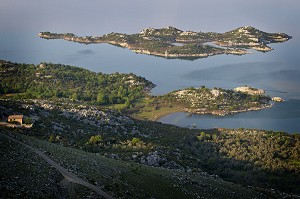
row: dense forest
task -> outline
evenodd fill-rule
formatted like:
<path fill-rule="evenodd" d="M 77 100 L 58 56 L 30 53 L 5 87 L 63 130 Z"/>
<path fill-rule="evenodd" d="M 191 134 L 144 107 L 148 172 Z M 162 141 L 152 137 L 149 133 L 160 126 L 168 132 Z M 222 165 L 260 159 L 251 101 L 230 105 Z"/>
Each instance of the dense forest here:
<path fill-rule="evenodd" d="M 66 65 L 47 63 L 42 63 L 38 65 L 28 64 L 18 64 L 5 61 L 0 61 L 0 94 L 17 94 L 15 98 L 67 98 L 75 100 L 91 101 L 95 101 L 101 104 L 129 103 L 134 99 L 144 96 L 146 92 L 154 86 L 154 84 L 142 77 L 137 76 L 133 74 L 122 74 L 118 73 L 110 74 L 96 73 L 80 68 Z"/>
<path fill-rule="evenodd" d="M 198 165 L 206 171 L 216 174 L 223 179 L 237 183 L 261 187 L 275 188 L 289 192 L 295 192 L 299 193 L 299 187 L 297 186 L 300 182 L 300 138 L 299 134 L 292 135 L 285 133 L 242 128 L 237 130 L 225 129 L 217 129 L 198 132 L 192 136 L 190 134 L 182 146 L 192 154 L 199 158 Z"/>

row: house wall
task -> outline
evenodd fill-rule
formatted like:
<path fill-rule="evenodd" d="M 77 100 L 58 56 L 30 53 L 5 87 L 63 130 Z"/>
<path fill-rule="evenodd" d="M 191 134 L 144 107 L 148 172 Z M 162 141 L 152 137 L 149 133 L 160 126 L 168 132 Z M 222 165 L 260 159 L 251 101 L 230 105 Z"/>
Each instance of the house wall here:
<path fill-rule="evenodd" d="M 8 122 L 14 122 L 15 121 L 20 123 L 21 125 L 22 123 L 22 119 L 8 119 Z"/>

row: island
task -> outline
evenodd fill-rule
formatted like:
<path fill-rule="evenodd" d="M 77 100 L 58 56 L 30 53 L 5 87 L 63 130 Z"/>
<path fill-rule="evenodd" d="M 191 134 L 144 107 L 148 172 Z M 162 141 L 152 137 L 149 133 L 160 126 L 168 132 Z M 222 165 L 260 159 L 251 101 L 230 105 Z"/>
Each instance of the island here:
<path fill-rule="evenodd" d="M 252 53 L 247 49 L 252 49 L 257 51 L 266 52 L 274 50 L 266 44 L 284 42 L 292 38 L 292 37 L 284 33 L 267 33 L 250 26 L 241 27 L 231 31 L 223 33 L 186 31 L 180 30 L 174 27 L 169 26 L 169 27 L 157 29 L 153 28 L 147 28 L 136 34 L 114 33 L 114 32 L 100 36 L 78 36 L 72 33 L 61 33 L 41 32 L 37 35 L 45 39 L 62 39 L 85 44 L 106 43 L 120 47 L 127 48 L 136 53 L 151 55 L 167 58 L 184 59 L 193 60 L 210 56 L 225 54 L 242 55 Z"/>

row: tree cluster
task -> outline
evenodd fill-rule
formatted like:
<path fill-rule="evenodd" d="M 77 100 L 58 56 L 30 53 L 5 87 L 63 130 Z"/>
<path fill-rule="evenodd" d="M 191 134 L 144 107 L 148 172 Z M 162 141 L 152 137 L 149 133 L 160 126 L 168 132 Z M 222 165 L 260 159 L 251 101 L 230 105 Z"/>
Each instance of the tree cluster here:
<path fill-rule="evenodd" d="M 22 98 L 69 98 L 74 100 L 93 101 L 103 104 L 129 103 L 134 99 L 139 98 L 145 95 L 145 90 L 154 86 L 153 84 L 142 77 L 137 76 L 133 74 L 122 74 L 118 73 L 110 74 L 96 73 L 77 67 L 58 64 L 46 63 L 42 63 L 38 65 L 22 64 L 17 64 L 4 61 L 0 61 L 0 94 L 6 94 L 17 93 Z"/>

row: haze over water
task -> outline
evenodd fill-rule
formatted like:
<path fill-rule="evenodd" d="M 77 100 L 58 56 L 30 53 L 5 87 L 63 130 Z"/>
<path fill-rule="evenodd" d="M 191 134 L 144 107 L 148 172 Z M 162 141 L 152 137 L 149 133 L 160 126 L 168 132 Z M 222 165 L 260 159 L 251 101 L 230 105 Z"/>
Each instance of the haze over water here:
<path fill-rule="evenodd" d="M 51 1 L 31 0 L 22 1 L 14 0 L 2 0 L 0 8 L 0 59 L 16 62 L 37 64 L 41 62 L 52 62 L 80 66 L 93 71 L 111 73 L 115 72 L 134 73 L 145 77 L 158 85 L 152 90 L 153 94 L 163 94 L 173 90 L 193 86 L 197 87 L 204 85 L 210 88 L 214 87 L 231 88 L 247 84 L 251 86 L 265 89 L 269 95 L 282 97 L 290 100 L 271 109 L 255 112 L 239 114 L 222 118 L 207 116 L 197 116 L 189 117 L 185 114 L 163 117 L 163 122 L 185 126 L 196 124 L 197 127 L 210 128 L 218 126 L 237 128 L 241 126 L 248 128 L 262 128 L 276 130 L 284 130 L 290 132 L 300 131 L 300 127 L 296 124 L 300 122 L 300 88 L 299 50 L 300 38 L 300 1 L 294 0 L 268 0 L 260 1 L 256 0 L 245 2 L 236 0 L 192 1 L 157 1 L 145 2 L 136 0 L 103 2 L 94 0 L 87 1 L 73 0 L 61 1 L 55 0 Z M 290 41 L 283 43 L 270 45 L 276 50 L 266 53 L 255 52 L 252 54 L 243 56 L 221 55 L 193 61 L 179 60 L 170 60 L 144 55 L 135 54 L 128 50 L 104 44 L 85 45 L 59 40 L 47 40 L 41 39 L 36 35 L 42 31 L 47 31 L 60 33 L 71 32 L 78 35 L 100 35 L 112 32 L 135 33 L 147 27 L 161 28 L 168 26 L 173 26 L 183 30 L 224 32 L 246 25 L 252 26 L 266 32 L 284 32 L 294 37 Z"/>

